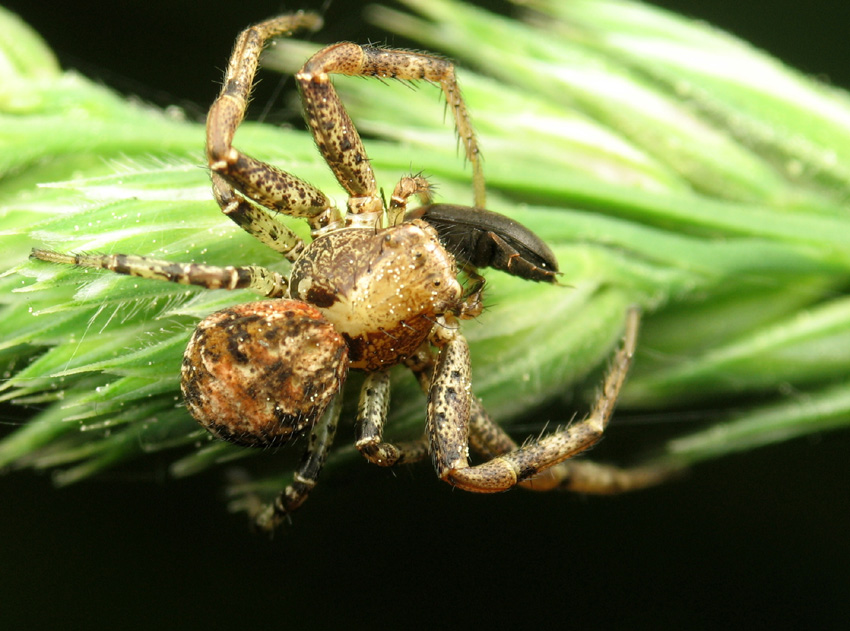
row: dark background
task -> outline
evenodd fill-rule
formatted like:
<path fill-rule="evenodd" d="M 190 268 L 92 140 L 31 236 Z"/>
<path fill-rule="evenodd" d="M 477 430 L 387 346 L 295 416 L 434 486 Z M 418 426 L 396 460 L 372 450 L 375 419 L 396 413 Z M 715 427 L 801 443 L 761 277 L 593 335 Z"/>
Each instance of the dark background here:
<path fill-rule="evenodd" d="M 436 480 L 427 465 L 394 473 L 365 466 L 324 481 L 289 531 L 272 542 L 249 534 L 244 519 L 224 511 L 218 471 L 183 482 L 164 479 L 164 462 L 146 461 L 59 492 L 45 478 L 21 472 L 0 478 L 0 623 L 5 628 L 257 628 L 330 628 L 509 626 L 723 629 L 841 628 L 850 613 L 850 544 L 848 540 L 848 433 L 797 441 L 700 466 L 686 480 L 639 494 L 606 499 L 514 492 L 496 496 L 477 496 L 454 491 Z M 148 1 L 52 3 L 15 0 L 8 3 L 50 42 L 64 64 L 159 105 L 176 103 L 200 118 L 214 97 L 235 33 L 247 24 L 291 8 L 319 8 L 324 3 L 236 2 L 185 3 Z M 850 2 L 771 2 L 769 15 L 759 3 L 693 1 L 656 3 L 714 22 L 808 72 L 850 87 L 846 42 Z M 385 34 L 359 20 L 359 2 L 332 1 L 321 40 L 385 41 Z M 617 435 L 620 446 L 664 429 L 630 423 L 626 410 Z"/>

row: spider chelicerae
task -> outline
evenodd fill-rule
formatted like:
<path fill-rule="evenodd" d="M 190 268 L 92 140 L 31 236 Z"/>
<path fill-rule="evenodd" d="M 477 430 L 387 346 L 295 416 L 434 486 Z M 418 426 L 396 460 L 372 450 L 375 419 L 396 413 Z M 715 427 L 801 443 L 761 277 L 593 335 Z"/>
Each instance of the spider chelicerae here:
<path fill-rule="evenodd" d="M 356 446 L 369 461 L 384 467 L 431 457 L 439 478 L 468 491 L 497 492 L 518 485 L 537 490 L 565 489 L 607 493 L 644 486 L 662 478 L 663 471 L 627 470 L 568 459 L 597 442 L 607 425 L 635 349 L 638 313 L 628 314 L 624 343 L 616 354 L 597 401 L 587 418 L 519 447 L 487 414 L 471 390 L 469 348 L 459 329 L 459 321 L 480 315 L 483 284 L 474 267 L 491 266 L 533 280 L 553 281 L 558 268 L 553 255 L 538 238 L 511 220 L 484 210 L 485 190 L 476 138 L 450 62 L 428 54 L 339 43 L 318 51 L 296 75 L 306 120 L 323 157 L 349 196 L 344 214 L 319 190 L 298 178 L 240 152 L 231 143 L 245 113 L 262 50 L 271 38 L 321 26 L 319 16 L 301 12 L 274 18 L 244 30 L 236 41 L 221 91 L 208 114 L 206 148 L 214 196 L 223 213 L 248 233 L 292 262 L 289 278 L 258 266 L 228 267 L 178 263 L 128 255 L 75 255 L 34 249 L 33 258 L 215 289 L 249 288 L 268 299 L 234 306 L 208 316 L 198 325 L 184 354 L 181 387 L 188 410 L 212 435 L 240 445 L 268 447 L 309 432 L 308 447 L 290 485 L 256 517 L 260 526 L 271 530 L 302 504 L 315 485 L 333 439 L 340 414 L 343 385 L 350 369 L 366 372 L 356 418 Z M 475 208 L 430 203 L 428 182 L 420 176 L 403 177 L 385 206 L 361 140 L 329 78 L 330 73 L 426 81 L 441 85 L 473 174 Z M 394 445 L 382 440 L 390 396 L 389 369 L 401 363 L 411 370 L 428 396 L 426 438 Z M 274 217 L 278 213 L 306 219 L 314 237 L 308 245 Z M 426 204 L 407 212 L 407 200 L 416 195 Z M 487 460 L 471 467 L 469 446 Z M 467 290 L 457 281 L 459 267 L 470 277 Z"/>

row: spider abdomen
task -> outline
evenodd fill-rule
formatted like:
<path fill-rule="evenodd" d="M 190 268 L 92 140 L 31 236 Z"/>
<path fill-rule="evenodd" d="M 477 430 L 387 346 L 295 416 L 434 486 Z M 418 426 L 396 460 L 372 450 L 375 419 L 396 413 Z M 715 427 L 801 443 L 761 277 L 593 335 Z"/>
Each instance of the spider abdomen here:
<path fill-rule="evenodd" d="M 196 420 L 214 435 L 227 441 L 246 446 L 268 446 L 280 443 L 315 423 L 341 388 L 347 374 L 347 344 L 315 307 L 293 300 L 268 300 L 242 304 L 211 314 L 198 325 L 188 345 L 183 360 L 181 386 L 188 410 Z"/>

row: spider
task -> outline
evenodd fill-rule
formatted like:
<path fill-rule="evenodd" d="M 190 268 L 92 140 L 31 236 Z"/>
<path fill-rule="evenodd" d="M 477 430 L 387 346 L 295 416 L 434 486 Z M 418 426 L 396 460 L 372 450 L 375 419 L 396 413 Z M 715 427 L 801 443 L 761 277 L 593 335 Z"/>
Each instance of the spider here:
<path fill-rule="evenodd" d="M 306 119 L 321 154 L 348 195 L 346 214 L 337 209 L 323 193 L 301 179 L 242 153 L 231 144 L 245 112 L 262 50 L 269 40 L 302 28 L 319 29 L 320 17 L 300 12 L 271 19 L 244 30 L 235 43 L 221 91 L 208 114 L 206 148 L 214 198 L 227 217 L 292 263 L 289 278 L 259 266 L 229 267 L 177 263 L 127 255 L 74 255 L 34 249 L 34 258 L 215 289 L 249 288 L 267 299 L 216 311 L 198 324 L 186 349 L 181 370 L 181 388 L 189 413 L 214 436 L 239 445 L 269 447 L 308 432 L 308 447 L 291 483 L 256 518 L 261 527 L 272 530 L 304 502 L 319 477 L 338 424 L 343 386 L 349 370 L 365 371 L 356 420 L 356 446 L 367 460 L 384 467 L 431 457 L 439 478 L 468 491 L 496 493 L 518 484 L 538 490 L 564 488 L 602 492 L 641 486 L 654 481 L 652 474 L 628 472 L 589 463 L 565 461 L 594 444 L 606 427 L 635 349 L 637 312 L 628 316 L 624 344 L 617 353 L 598 399 L 588 418 L 520 447 L 490 418 L 471 392 L 469 350 L 458 321 L 480 315 L 483 284 L 474 267 L 490 265 L 532 280 L 553 281 L 558 268 L 552 253 L 535 235 L 508 219 L 485 210 L 485 189 L 476 137 L 450 61 L 428 54 L 340 43 L 324 48 L 309 59 L 296 76 Z M 361 139 L 328 77 L 333 73 L 427 81 L 441 85 L 473 172 L 475 208 L 429 204 L 407 213 L 407 200 L 415 195 L 429 202 L 429 183 L 420 176 L 402 177 L 385 208 Z M 411 370 L 427 395 L 427 439 L 394 444 L 382 440 L 390 393 L 389 368 L 401 364 Z M 314 237 L 307 245 L 274 217 L 277 212 L 306 219 Z M 489 460 L 474 467 L 468 463 L 469 445 Z M 460 263 L 472 281 L 466 291 L 457 279 Z M 440 241 L 453 242 L 460 261 Z"/>

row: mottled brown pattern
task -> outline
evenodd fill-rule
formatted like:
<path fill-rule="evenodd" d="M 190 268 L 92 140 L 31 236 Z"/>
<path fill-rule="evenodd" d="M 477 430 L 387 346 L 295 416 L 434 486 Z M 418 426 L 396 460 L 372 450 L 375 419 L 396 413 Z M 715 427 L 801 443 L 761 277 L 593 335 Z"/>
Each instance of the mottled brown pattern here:
<path fill-rule="evenodd" d="M 227 68 L 222 90 L 210 109 L 207 119 L 207 159 L 212 175 L 215 196 L 223 212 L 248 232 L 282 253 L 290 260 L 295 260 L 301 249 L 301 242 L 292 232 L 285 229 L 274 231 L 270 228 L 271 217 L 254 223 L 246 212 L 234 212 L 233 205 L 240 195 L 250 199 L 264 209 L 306 218 L 315 230 L 340 221 L 340 215 L 323 193 L 308 183 L 269 164 L 242 153 L 232 145 L 235 134 L 245 115 L 261 52 L 269 39 L 276 36 L 287 35 L 298 29 L 317 29 L 322 23 L 317 15 L 299 12 L 257 24 L 243 31 L 237 40 Z M 271 235 L 278 231 L 277 237 Z"/>
<path fill-rule="evenodd" d="M 427 417 L 433 463 L 438 476 L 445 480 L 453 470 L 468 467 L 468 425 L 471 382 L 469 362 L 469 351 L 466 341 L 458 334 L 452 337 L 443 347 L 437 362 L 428 396 Z"/>
<path fill-rule="evenodd" d="M 408 441 L 396 444 L 384 442 L 382 437 L 390 402 L 390 379 L 388 371 L 369 373 L 363 383 L 358 405 L 357 420 L 355 427 L 356 439 L 355 445 L 364 457 L 374 464 L 385 467 L 414 462 L 425 458 L 429 452 L 428 443 L 424 440 Z"/>
<path fill-rule="evenodd" d="M 182 390 L 190 413 L 213 434 L 227 441 L 250 446 L 270 446 L 281 442 L 316 423 L 345 381 L 347 349 L 343 339 L 315 308 L 298 301 L 278 300 L 242 304 L 212 314 L 199 324 L 186 350 L 182 370 Z"/>
<path fill-rule="evenodd" d="M 431 54 L 403 50 L 377 48 L 343 42 L 323 48 L 306 63 L 296 77 L 302 96 L 306 119 L 316 139 L 317 145 L 335 173 L 340 183 L 352 197 L 377 197 L 373 174 L 360 138 L 332 85 L 328 75 L 370 76 L 403 80 L 424 80 L 441 86 L 467 157 L 473 168 L 475 206 L 483 208 L 487 202 L 479 148 L 466 106 L 456 79 L 454 66 L 450 61 Z"/>
<path fill-rule="evenodd" d="M 359 135 L 346 111 L 339 100 L 327 74 L 308 75 L 303 71 L 296 76 L 305 112 L 305 118 L 314 136 L 318 148 L 330 166 L 339 182 L 350 196 L 376 196 L 377 192 L 375 177 Z"/>

